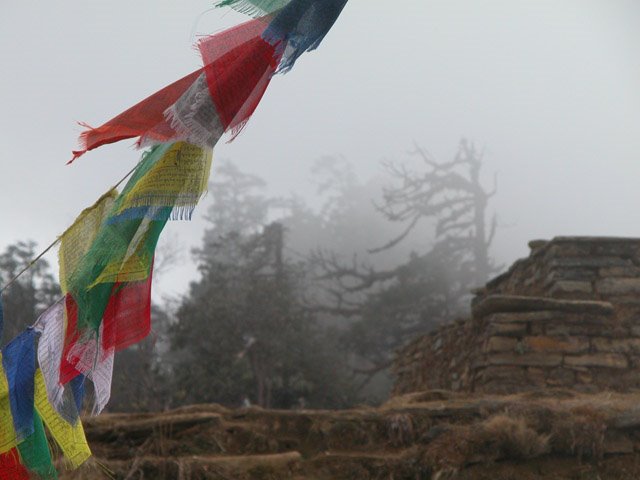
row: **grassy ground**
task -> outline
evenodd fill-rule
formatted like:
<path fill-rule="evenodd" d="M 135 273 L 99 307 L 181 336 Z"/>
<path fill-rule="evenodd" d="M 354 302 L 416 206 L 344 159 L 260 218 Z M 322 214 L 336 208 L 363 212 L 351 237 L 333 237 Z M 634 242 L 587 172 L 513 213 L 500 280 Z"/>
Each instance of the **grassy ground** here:
<path fill-rule="evenodd" d="M 105 415 L 86 421 L 86 429 L 95 457 L 88 465 L 63 477 L 71 479 L 135 479 L 302 480 L 369 479 L 373 480 L 468 479 L 478 480 L 539 479 L 579 480 L 640 479 L 640 393 L 583 395 L 562 389 L 508 396 L 460 396 L 441 391 L 422 392 L 394 398 L 377 409 L 365 407 L 342 411 L 276 411 L 254 408 L 231 410 L 215 405 L 198 405 L 163 413 L 138 415 Z"/>

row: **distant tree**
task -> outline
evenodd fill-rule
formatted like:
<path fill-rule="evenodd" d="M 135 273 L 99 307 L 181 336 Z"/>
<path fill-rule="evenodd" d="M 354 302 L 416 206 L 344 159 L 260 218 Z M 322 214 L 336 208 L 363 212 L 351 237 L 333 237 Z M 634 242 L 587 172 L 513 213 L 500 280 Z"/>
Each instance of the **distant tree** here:
<path fill-rule="evenodd" d="M 470 280 L 477 286 L 481 286 L 495 270 L 490 258 L 489 250 L 495 234 L 497 225 L 496 216 L 492 217 L 491 223 L 487 227 L 487 208 L 489 200 L 496 192 L 495 179 L 493 189 L 489 192 L 482 186 L 480 178 L 483 156 L 470 141 L 462 138 L 457 154 L 451 162 L 437 162 L 423 149 L 417 146 L 414 153 L 423 160 L 424 171 L 411 171 L 404 164 L 387 163 L 387 170 L 400 184 L 385 189 L 379 210 L 389 221 L 406 224 L 401 233 L 376 251 L 388 249 L 396 245 L 406 238 L 421 220 L 430 219 L 435 220 L 435 236 L 438 243 L 446 244 L 449 251 L 459 253 L 465 259 L 456 267 L 468 271 Z"/>
<path fill-rule="evenodd" d="M 4 309 L 4 333 L 1 340 L 3 346 L 28 326 L 33 324 L 41 313 L 58 299 L 61 295 L 59 286 L 51 272 L 48 262 L 40 259 L 27 270 L 2 293 L 2 298 Z M 3 286 L 7 284 L 37 256 L 36 243 L 32 241 L 20 241 L 7 247 L 0 255 L 0 281 Z"/>
<path fill-rule="evenodd" d="M 409 254 L 409 260 L 391 268 L 378 268 L 354 255 L 349 261 L 335 252 L 319 250 L 314 253 L 313 261 L 319 271 L 329 301 L 316 305 L 314 309 L 349 319 L 342 338 L 349 351 L 355 355 L 352 363 L 353 371 L 360 375 L 362 387 L 389 366 L 396 349 L 417 334 L 431 330 L 435 326 L 464 313 L 471 288 L 485 282 L 494 268 L 488 252 L 496 229 L 495 216 L 487 229 L 486 214 L 488 201 L 496 191 L 486 192 L 480 182 L 482 156 L 469 141 L 462 140 L 456 157 L 449 163 L 436 163 L 422 148 L 416 147 L 416 153 L 423 161 L 425 169 L 416 171 L 403 164 L 388 163 L 386 168 L 397 185 L 385 188 L 378 209 L 388 221 L 406 224 L 402 231 L 381 247 L 372 249 L 372 253 L 391 251 L 416 230 L 421 220 L 431 220 L 433 236 L 422 239 L 423 250 Z M 368 244 L 376 241 L 371 237 Z"/>
<path fill-rule="evenodd" d="M 311 406 L 332 407 L 346 405 L 350 387 L 341 379 L 344 375 L 335 342 L 304 307 L 302 299 L 306 283 L 306 272 L 303 264 L 287 259 L 285 230 L 279 222 L 268 223 L 269 208 L 278 204 L 262 195 L 263 181 L 224 164 L 217 175 L 217 184 L 210 187 L 214 200 L 208 216 L 212 226 L 206 231 L 202 247 L 195 252 L 199 265 L 200 279 L 192 284 L 176 313 L 176 321 L 170 328 L 171 347 L 169 352 L 176 402 L 218 402 L 237 406 L 246 397 L 253 403 L 267 407 L 291 408 L 302 402 Z"/>

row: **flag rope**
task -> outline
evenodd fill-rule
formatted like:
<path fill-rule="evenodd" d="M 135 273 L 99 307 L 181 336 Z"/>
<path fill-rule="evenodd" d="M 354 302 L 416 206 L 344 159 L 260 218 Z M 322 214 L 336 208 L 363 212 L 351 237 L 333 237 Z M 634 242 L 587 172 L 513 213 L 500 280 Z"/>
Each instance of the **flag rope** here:
<path fill-rule="evenodd" d="M 45 255 L 60 242 L 61 237 L 59 236 L 48 246 L 38 255 L 33 259 L 19 272 L 4 285 L 0 290 L 0 295 L 13 284 L 25 273 L 29 270 Z M 132 175 L 140 163 L 139 161 L 131 170 L 127 173 L 114 185 L 107 191 L 110 191 L 119 187 L 128 177 Z"/>

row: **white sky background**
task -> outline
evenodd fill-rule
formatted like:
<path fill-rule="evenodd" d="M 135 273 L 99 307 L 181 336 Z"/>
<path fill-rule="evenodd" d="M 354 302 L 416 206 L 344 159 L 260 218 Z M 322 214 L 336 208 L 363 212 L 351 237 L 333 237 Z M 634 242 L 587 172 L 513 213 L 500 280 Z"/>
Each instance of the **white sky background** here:
<path fill-rule="evenodd" d="M 499 190 L 493 204 L 501 223 L 492 254 L 506 264 L 528 253 L 527 240 L 564 234 L 640 236 L 640 2 L 634 0 L 352 0 L 318 51 L 304 55 L 290 74 L 276 77 L 247 129 L 231 144 L 219 144 L 214 156 L 234 161 L 244 170 L 264 177 L 275 196 L 297 191 L 313 203 L 308 170 L 315 159 L 327 154 L 342 154 L 354 163 L 361 178 L 377 174 L 383 159 L 404 159 L 414 140 L 444 161 L 454 154 L 461 135 L 486 148 L 485 171 L 489 183 L 494 171 L 499 175 Z M 2 225 L 0 232 L 0 248 L 21 239 L 33 239 L 44 247 L 137 162 L 138 154 L 127 141 L 90 152 L 71 166 L 65 166 L 81 129 L 74 122 L 80 120 L 96 126 L 169 83 L 198 68 L 200 60 L 192 47 L 197 34 L 213 33 L 244 18 L 228 11 L 207 12 L 209 1 L 130 0 L 45 2 L 33 0 L 4 2 L 0 22 L 0 126 Z M 188 249 L 200 243 L 206 203 L 196 210 L 193 222 L 174 222 L 167 230 Z M 183 293 L 194 274 L 193 266 L 183 265 L 160 280 L 161 293 Z"/>

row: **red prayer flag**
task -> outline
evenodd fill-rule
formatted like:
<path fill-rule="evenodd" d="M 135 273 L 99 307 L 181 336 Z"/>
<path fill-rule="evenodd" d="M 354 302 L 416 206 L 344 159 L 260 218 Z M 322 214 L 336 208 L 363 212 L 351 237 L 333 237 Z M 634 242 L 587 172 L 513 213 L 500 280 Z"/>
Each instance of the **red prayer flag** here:
<path fill-rule="evenodd" d="M 0 454 L 0 480 L 29 480 L 30 476 L 25 466 L 21 464 L 19 454 L 16 448 L 14 448 L 4 453 Z"/>

